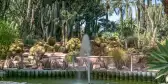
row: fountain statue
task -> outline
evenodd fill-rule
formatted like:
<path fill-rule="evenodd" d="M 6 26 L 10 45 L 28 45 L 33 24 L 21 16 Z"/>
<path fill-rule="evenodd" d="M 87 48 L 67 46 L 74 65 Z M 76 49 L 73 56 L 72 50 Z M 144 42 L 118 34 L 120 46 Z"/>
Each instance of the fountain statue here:
<path fill-rule="evenodd" d="M 80 56 L 86 56 L 87 58 L 87 64 L 88 76 L 87 74 L 88 78 L 88 84 L 91 84 L 90 77 L 90 69 L 91 71 L 90 66 L 90 62 L 89 57 L 91 54 L 91 47 L 89 37 L 86 33 L 83 37 L 81 46 L 80 51 Z"/>

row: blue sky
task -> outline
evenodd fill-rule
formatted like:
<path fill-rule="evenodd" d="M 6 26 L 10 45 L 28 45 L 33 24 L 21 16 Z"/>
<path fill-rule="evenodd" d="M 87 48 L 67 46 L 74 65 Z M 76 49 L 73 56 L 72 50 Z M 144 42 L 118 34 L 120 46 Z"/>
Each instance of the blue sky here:
<path fill-rule="evenodd" d="M 115 14 L 114 12 L 110 17 L 109 15 L 109 20 L 112 21 L 118 21 L 120 18 L 120 16 Z M 133 18 L 137 17 L 136 16 L 135 10 L 136 11 L 135 7 L 132 7 L 132 10 Z M 155 0 L 157 1 L 157 3 L 161 3 L 160 0 Z M 156 3 L 154 2 L 156 1 L 154 0 L 152 0 L 152 4 Z M 147 4 L 147 1 L 146 2 Z"/>

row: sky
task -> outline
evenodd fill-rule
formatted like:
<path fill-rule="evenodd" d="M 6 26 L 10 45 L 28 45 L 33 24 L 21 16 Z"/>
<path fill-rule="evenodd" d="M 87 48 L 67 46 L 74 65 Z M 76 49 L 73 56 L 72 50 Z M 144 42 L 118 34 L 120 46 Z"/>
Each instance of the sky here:
<path fill-rule="evenodd" d="M 110 17 L 109 15 L 109 20 L 112 21 L 118 21 L 120 18 L 120 16 L 115 14 L 114 12 Z M 134 19 L 136 16 L 136 12 L 134 11 L 136 11 L 135 7 L 132 6 L 132 14 Z M 160 0 L 156 0 L 157 2 L 157 3 L 161 3 Z M 154 0 L 152 0 L 152 4 L 156 3 L 154 2 L 156 1 Z M 146 0 L 146 4 L 147 2 L 147 0 Z"/>

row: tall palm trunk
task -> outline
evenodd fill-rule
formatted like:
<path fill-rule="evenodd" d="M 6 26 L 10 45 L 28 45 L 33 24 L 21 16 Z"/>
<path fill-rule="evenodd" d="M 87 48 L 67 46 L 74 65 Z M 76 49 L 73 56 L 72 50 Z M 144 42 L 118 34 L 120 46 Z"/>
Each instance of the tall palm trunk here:
<path fill-rule="evenodd" d="M 123 27 L 123 11 L 121 6 L 120 11 L 120 16 L 121 28 L 120 32 L 122 31 Z M 122 34 L 123 33 L 121 33 L 121 34 Z"/>

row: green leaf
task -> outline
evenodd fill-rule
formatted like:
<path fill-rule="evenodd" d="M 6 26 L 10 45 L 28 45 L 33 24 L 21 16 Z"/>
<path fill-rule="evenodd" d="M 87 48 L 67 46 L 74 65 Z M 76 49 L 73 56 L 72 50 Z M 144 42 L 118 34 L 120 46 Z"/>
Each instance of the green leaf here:
<path fill-rule="evenodd" d="M 153 65 L 154 64 L 149 65 L 151 64 L 148 65 L 152 67 L 149 68 L 149 70 L 160 70 L 165 68 L 168 67 L 168 63 L 164 64 L 159 64 Z"/>
<path fill-rule="evenodd" d="M 157 74 L 156 79 L 157 79 L 167 74 L 168 70 L 168 67 L 164 69 L 161 69 Z"/>
<path fill-rule="evenodd" d="M 159 43 L 157 43 L 158 46 L 160 51 L 163 53 L 164 53 L 168 54 L 168 49 L 164 46 Z"/>
<path fill-rule="evenodd" d="M 162 56 L 162 55 L 155 52 L 152 52 L 151 57 L 152 57 L 159 61 L 159 62 L 166 63 L 167 63 L 166 59 L 163 57 Z"/>
<path fill-rule="evenodd" d="M 168 49 L 168 40 L 166 40 L 166 44 L 165 45 L 166 49 Z"/>

